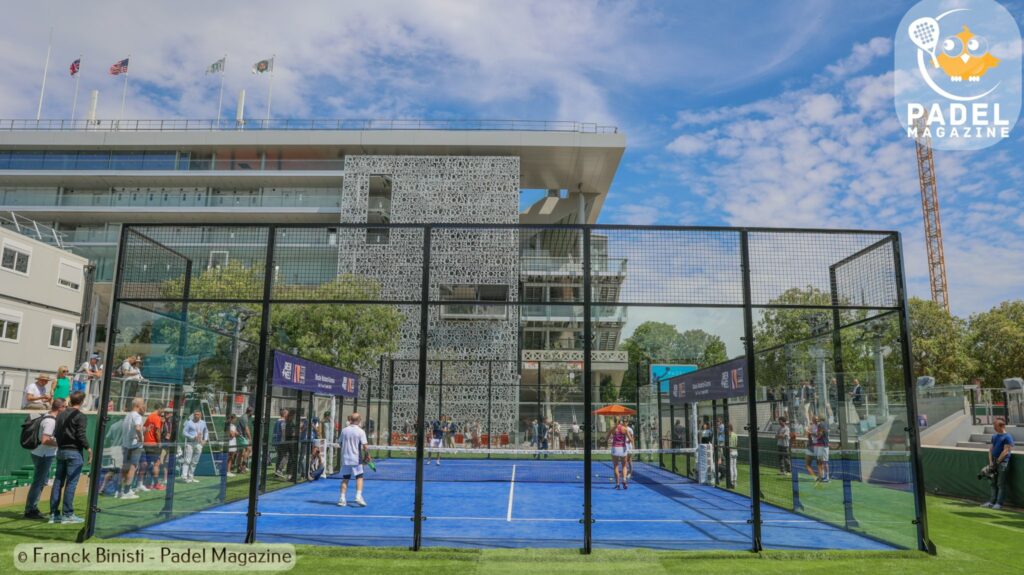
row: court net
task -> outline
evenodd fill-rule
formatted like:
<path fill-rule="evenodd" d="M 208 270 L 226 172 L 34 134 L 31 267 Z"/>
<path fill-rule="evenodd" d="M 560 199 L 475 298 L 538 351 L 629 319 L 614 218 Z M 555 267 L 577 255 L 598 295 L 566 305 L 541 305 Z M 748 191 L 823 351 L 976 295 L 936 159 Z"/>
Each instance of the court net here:
<path fill-rule="evenodd" d="M 510 482 L 584 483 L 584 451 L 579 449 L 542 450 L 530 449 L 440 448 L 424 448 L 424 481 Z M 687 457 L 692 457 L 696 450 L 683 448 L 670 449 L 636 449 L 631 451 L 627 471 L 631 482 L 655 484 L 688 482 L 685 473 Z M 364 469 L 368 480 L 395 480 L 414 481 L 416 469 L 416 448 L 412 446 L 394 446 L 370 445 L 369 449 L 377 470 Z M 611 451 L 607 449 L 592 450 L 591 478 L 596 482 L 614 483 L 614 472 Z M 340 474 L 336 473 L 331 477 L 340 478 Z"/>

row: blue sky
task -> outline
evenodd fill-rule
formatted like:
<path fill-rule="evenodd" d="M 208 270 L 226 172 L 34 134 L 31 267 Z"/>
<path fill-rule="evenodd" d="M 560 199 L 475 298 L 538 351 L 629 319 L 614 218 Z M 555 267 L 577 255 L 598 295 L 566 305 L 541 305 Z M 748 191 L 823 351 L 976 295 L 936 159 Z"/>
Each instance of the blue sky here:
<path fill-rule="evenodd" d="M 892 102 L 892 42 L 899 20 L 913 3 L 888 1 L 656 2 L 337 1 L 216 3 L 192 1 L 71 3 L 26 0 L 8 3 L 0 30 L 0 118 L 34 118 L 49 27 L 54 27 L 54 44 L 43 117 L 69 118 L 73 84 L 67 76 L 68 63 L 83 53 L 80 111 L 91 89 L 101 89 L 100 117 L 117 116 L 121 84 L 105 71 L 116 60 L 132 54 L 127 118 L 208 118 L 216 115 L 217 83 L 202 70 L 227 52 L 225 115 L 232 116 L 237 92 L 246 87 L 248 116 L 264 115 L 266 79 L 249 74 L 251 64 L 275 53 L 274 118 L 495 118 L 578 120 L 615 125 L 628 136 L 628 148 L 601 218 L 601 223 L 741 225 L 897 229 L 904 232 L 911 294 L 929 296 L 914 148 L 901 134 Z M 983 311 L 1005 299 L 1024 297 L 1024 128 L 1018 125 L 1011 139 L 982 152 L 935 152 L 953 312 L 963 315 Z M 1003 2 L 1019 20 L 1024 19 L 1024 1 Z M 1003 63 L 1021 66 L 1020 49 Z"/>

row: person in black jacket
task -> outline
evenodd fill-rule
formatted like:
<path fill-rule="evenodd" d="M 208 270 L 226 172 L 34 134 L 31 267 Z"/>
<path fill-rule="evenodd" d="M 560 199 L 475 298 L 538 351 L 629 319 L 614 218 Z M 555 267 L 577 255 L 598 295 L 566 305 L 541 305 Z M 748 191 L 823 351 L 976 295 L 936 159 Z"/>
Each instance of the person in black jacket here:
<path fill-rule="evenodd" d="M 91 460 L 92 453 L 87 436 L 87 418 L 80 410 L 85 397 L 83 392 L 77 391 L 70 394 L 69 401 L 70 405 L 57 417 L 54 434 L 58 446 L 56 474 L 53 483 L 50 501 L 50 523 L 71 524 L 85 521 L 74 513 L 74 496 L 84 464 L 83 450 L 87 452 Z"/>

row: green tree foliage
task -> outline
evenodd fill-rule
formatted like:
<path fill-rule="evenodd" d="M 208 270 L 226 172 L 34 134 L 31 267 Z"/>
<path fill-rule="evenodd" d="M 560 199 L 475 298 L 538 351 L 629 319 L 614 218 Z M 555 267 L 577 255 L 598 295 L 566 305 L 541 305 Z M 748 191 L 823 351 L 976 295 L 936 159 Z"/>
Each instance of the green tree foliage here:
<path fill-rule="evenodd" d="M 323 364 L 360 373 L 374 370 L 380 356 L 396 351 L 403 317 L 392 305 L 272 304 L 270 347 L 301 356 Z M 255 304 L 210 303 L 191 302 L 188 311 L 188 328 L 183 353 L 177 354 L 181 323 L 172 315 L 154 326 L 155 337 L 167 346 L 169 359 L 180 358 L 184 369 L 194 368 L 194 378 L 199 388 L 214 387 L 225 389 L 230 384 L 235 325 L 241 317 L 239 381 L 255 381 L 261 318 L 260 306 Z M 208 271 L 193 278 L 191 284 L 191 299 L 228 298 L 235 294 L 248 298 L 256 286 L 262 286 L 264 271 L 257 267 L 249 268 L 233 263 L 222 268 Z M 379 293 L 379 285 L 368 277 L 340 276 L 334 280 L 316 286 L 276 285 L 273 294 L 275 299 L 337 299 L 339 293 L 349 300 L 375 300 Z M 183 277 L 164 284 L 163 292 L 172 298 L 181 293 Z"/>
<path fill-rule="evenodd" d="M 925 375 L 934 376 L 937 385 L 959 385 L 968 383 L 973 369 L 973 362 L 966 344 L 967 324 L 961 319 L 951 315 L 935 302 L 918 298 L 910 298 L 909 303 L 910 328 L 912 347 L 913 369 L 915 378 Z"/>
<path fill-rule="evenodd" d="M 1013 300 L 1003 302 L 987 312 L 976 314 L 970 318 L 968 344 L 969 352 L 976 362 L 975 373 L 987 387 L 1002 387 L 1002 380 L 1011 377 L 1024 377 L 1024 300 Z"/>
<path fill-rule="evenodd" d="M 692 363 L 704 368 L 728 360 L 726 347 L 721 338 L 699 329 L 693 329 L 680 333 L 675 326 L 662 322 L 648 321 L 638 326 L 632 335 L 620 344 L 620 349 L 628 351 L 629 367 L 624 375 L 619 394 L 623 401 L 635 401 L 639 364 L 641 383 L 646 383 L 648 377 L 646 370 L 649 363 Z"/>

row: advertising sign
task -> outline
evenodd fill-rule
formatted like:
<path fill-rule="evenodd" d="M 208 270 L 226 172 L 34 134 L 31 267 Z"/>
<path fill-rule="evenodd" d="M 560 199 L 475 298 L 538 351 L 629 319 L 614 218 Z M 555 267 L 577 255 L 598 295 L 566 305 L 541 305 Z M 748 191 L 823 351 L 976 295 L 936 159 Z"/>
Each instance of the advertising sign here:
<path fill-rule="evenodd" d="M 741 357 L 718 365 L 673 377 L 668 380 L 671 403 L 677 405 L 695 402 L 747 396 L 747 383 L 745 379 L 746 357 Z"/>
<path fill-rule="evenodd" d="M 274 351 L 274 364 L 273 385 L 317 394 L 350 397 L 356 397 L 358 393 L 358 376 L 352 373 L 333 368 L 314 362 L 278 351 Z"/>

